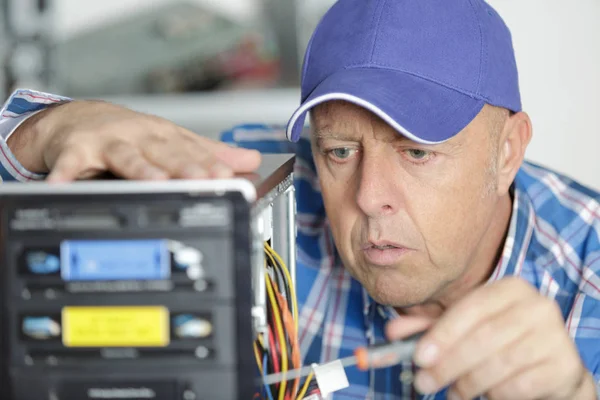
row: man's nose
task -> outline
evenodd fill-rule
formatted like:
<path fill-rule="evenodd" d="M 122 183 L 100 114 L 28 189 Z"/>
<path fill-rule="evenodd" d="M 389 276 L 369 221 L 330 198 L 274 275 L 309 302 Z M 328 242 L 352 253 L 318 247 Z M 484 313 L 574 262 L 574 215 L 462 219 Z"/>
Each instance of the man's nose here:
<path fill-rule="evenodd" d="M 400 178 L 394 176 L 395 170 L 393 161 L 388 160 L 380 154 L 378 155 L 364 155 L 362 159 L 360 171 L 357 195 L 357 203 L 360 209 L 368 216 L 374 218 L 393 214 L 397 211 L 402 200 L 399 188 L 395 180 Z"/>

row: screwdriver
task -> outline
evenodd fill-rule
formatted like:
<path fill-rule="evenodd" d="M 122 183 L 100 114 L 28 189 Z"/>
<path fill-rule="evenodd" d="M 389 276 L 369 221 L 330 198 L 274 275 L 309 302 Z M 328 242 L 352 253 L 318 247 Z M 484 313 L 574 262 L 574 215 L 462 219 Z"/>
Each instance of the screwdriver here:
<path fill-rule="evenodd" d="M 400 341 L 396 341 L 364 347 L 360 347 L 355 350 L 354 355 L 343 358 L 339 360 L 344 368 L 356 365 L 358 369 L 365 371 L 371 369 L 383 368 L 398 364 L 401 362 L 412 360 L 416 347 L 418 341 L 423 334 L 422 332 Z M 269 385 L 280 382 L 300 378 L 309 375 L 314 368 L 311 366 L 306 366 L 301 368 L 288 371 L 271 374 L 264 376 L 263 383 Z"/>

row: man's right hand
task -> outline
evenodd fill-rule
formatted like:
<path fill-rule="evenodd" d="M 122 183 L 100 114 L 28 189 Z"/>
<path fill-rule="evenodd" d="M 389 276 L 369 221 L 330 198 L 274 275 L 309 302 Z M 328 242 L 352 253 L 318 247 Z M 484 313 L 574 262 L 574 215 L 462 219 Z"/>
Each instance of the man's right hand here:
<path fill-rule="evenodd" d="M 38 173 L 49 173 L 47 181 L 60 182 L 92 178 L 108 171 L 121 178 L 141 180 L 223 178 L 231 177 L 235 173 L 252 172 L 259 166 L 261 158 L 257 151 L 231 147 L 226 144 L 203 137 L 161 118 L 136 112 L 110 103 L 91 101 L 75 101 L 46 109 L 25 121 L 9 138 L 7 142 L 16 158 L 28 170 Z"/>

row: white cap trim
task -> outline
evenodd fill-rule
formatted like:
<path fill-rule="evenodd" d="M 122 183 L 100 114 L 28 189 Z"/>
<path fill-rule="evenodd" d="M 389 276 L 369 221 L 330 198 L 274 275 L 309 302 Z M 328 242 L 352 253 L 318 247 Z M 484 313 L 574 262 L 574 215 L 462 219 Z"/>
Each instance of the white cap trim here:
<path fill-rule="evenodd" d="M 295 125 L 300 116 L 315 106 L 324 102 L 334 100 L 344 100 L 367 109 L 377 115 L 401 134 L 418 143 L 425 144 L 438 144 L 446 141 L 447 140 L 437 141 L 428 141 L 420 138 L 402 126 L 378 107 L 356 96 L 345 93 L 329 93 L 315 98 L 299 107 L 292 116 L 286 130 L 286 135 L 288 140 L 292 140 L 292 132 Z"/>

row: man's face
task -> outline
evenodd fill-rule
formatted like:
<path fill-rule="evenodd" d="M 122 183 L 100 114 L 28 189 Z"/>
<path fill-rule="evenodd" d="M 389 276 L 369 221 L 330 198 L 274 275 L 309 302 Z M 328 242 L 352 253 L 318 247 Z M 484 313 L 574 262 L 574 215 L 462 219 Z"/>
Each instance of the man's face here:
<path fill-rule="evenodd" d="M 441 295 L 464 275 L 480 251 L 482 239 L 490 228 L 498 198 L 495 189 L 496 138 L 484 110 L 467 128 L 446 143 L 435 145 L 421 145 L 404 138 L 383 121 L 366 110 L 345 102 L 330 102 L 315 109 L 312 114 L 313 152 L 326 210 L 336 245 L 345 266 L 356 279 L 360 281 L 377 302 L 398 307 L 406 307 L 432 300 Z"/>

